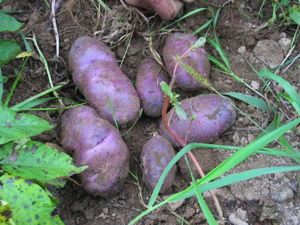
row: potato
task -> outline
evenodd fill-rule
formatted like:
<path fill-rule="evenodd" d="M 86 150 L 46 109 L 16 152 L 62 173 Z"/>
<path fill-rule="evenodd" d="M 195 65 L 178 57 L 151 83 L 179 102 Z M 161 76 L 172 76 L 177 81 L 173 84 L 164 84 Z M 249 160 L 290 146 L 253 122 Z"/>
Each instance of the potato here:
<path fill-rule="evenodd" d="M 145 114 L 152 117 L 157 117 L 161 116 L 162 109 L 164 98 L 164 94 L 160 87 L 160 82 L 164 81 L 168 83 L 169 81 L 167 74 L 163 71 L 160 65 L 153 59 L 149 58 L 146 58 L 142 60 L 138 70 L 136 81 L 136 88 L 141 100 L 142 107 Z"/>
<path fill-rule="evenodd" d="M 77 39 L 70 50 L 69 57 L 69 64 L 72 71 L 73 80 L 85 97 L 89 105 L 93 107 L 101 117 L 106 119 L 113 123 L 115 118 L 118 124 L 122 126 L 135 121 L 139 115 L 140 105 L 140 101 L 138 95 L 131 82 L 121 71 L 116 61 L 114 53 L 103 43 L 90 37 L 85 36 Z"/>
<path fill-rule="evenodd" d="M 168 73 L 173 77 L 176 63 L 176 57 L 184 55 L 198 39 L 192 34 L 182 33 L 173 33 L 168 36 L 165 44 L 163 48 L 163 57 Z M 182 62 L 186 64 L 190 67 L 194 69 L 197 73 L 201 75 L 205 78 L 209 78 L 210 67 L 210 63 L 206 52 L 204 48 L 199 47 L 193 49 L 187 54 L 181 58 Z M 182 66 L 178 65 L 178 67 L 175 74 L 176 78 L 176 82 L 179 87 L 185 90 L 194 90 L 200 87 L 205 87 L 200 82 L 185 70 Z"/>
<path fill-rule="evenodd" d="M 185 120 L 181 120 L 174 111 L 174 108 L 169 111 L 167 115 L 167 120 L 170 121 L 170 128 L 181 138 L 185 140 L 187 135 L 187 143 L 209 143 L 215 140 L 222 134 L 226 131 L 234 124 L 236 117 L 236 112 L 234 104 L 229 98 L 223 98 L 218 95 L 211 94 L 207 95 L 198 95 L 198 96 L 183 100 L 181 103 L 182 108 L 186 113 L 189 119 Z M 180 146 L 178 142 L 173 139 L 169 134 L 165 128 L 163 123 L 161 123 L 160 128 L 161 133 L 176 147 Z M 173 117 L 170 119 L 171 115 Z"/>
<path fill-rule="evenodd" d="M 86 191 L 94 195 L 105 197 L 112 195 L 120 191 L 122 185 L 128 174 L 129 166 L 129 153 L 128 148 L 122 139 L 118 131 L 106 120 L 99 118 L 95 110 L 87 106 L 81 106 L 81 107 L 70 109 L 62 116 L 61 127 L 61 143 L 68 153 L 73 155 L 74 161 L 77 165 L 88 165 L 88 169 L 79 174 L 83 186 Z"/>
<path fill-rule="evenodd" d="M 168 140 L 160 135 L 156 135 L 146 142 L 142 149 L 141 158 L 143 170 L 143 180 L 148 188 L 152 191 L 155 187 L 161 175 L 165 168 L 169 163 L 175 155 L 174 149 Z M 166 178 L 161 188 L 160 192 L 163 193 L 167 192 L 171 187 L 174 181 L 176 171 L 176 167 L 174 166 L 169 173 Z"/>
<path fill-rule="evenodd" d="M 125 0 L 125 2 L 132 5 L 144 8 L 152 12 L 156 12 L 162 19 L 169 20 L 175 18 L 178 13 L 183 6 L 183 2 L 191 2 L 194 0 L 181 0 L 183 1 L 177 0 L 159 0 L 161 1 L 153 0 Z"/>

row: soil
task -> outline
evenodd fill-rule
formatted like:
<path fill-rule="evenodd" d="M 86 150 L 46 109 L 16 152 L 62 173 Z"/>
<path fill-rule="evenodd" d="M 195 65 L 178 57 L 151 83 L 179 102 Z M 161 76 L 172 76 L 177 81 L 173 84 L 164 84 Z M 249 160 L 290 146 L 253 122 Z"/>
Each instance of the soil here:
<path fill-rule="evenodd" d="M 159 17 L 123 4 L 119 1 L 106 1 L 112 12 L 103 9 L 97 10 L 97 1 L 71 0 L 58 1 L 56 16 L 60 40 L 60 59 L 54 58 L 56 44 L 49 10 L 43 1 L 37 0 L 4 0 L 2 9 L 13 10 L 22 10 L 15 17 L 26 24 L 23 32 L 28 37 L 36 36 L 41 50 L 48 61 L 54 84 L 66 84 L 58 92 L 60 96 L 82 102 L 82 97 L 75 87 L 68 66 L 68 52 L 75 39 L 83 35 L 90 35 L 102 40 L 110 46 L 117 56 L 123 72 L 134 82 L 138 64 L 144 56 L 151 56 L 150 44 L 161 55 L 164 41 L 168 33 L 177 30 L 159 30 L 166 24 Z M 150 118 L 143 115 L 132 130 L 124 129 L 121 132 L 130 150 L 130 170 L 138 176 L 139 184 L 132 176 L 128 176 L 121 193 L 110 198 L 106 199 L 89 195 L 79 186 L 69 181 L 64 189 L 52 189 L 53 193 L 59 200 L 59 205 L 56 211 L 67 225 L 83 224 L 120 225 L 127 224 L 145 209 L 143 201 L 147 202 L 151 193 L 142 185 L 139 155 L 143 144 L 157 132 L 160 120 Z M 264 176 L 216 190 L 215 192 L 220 202 L 225 217 L 219 218 L 209 194 L 205 195 L 206 200 L 221 224 L 235 224 L 272 225 L 278 224 L 293 225 L 300 224 L 300 198 L 298 174 L 289 173 Z M 231 2 L 221 11 L 217 31 L 221 43 L 235 73 L 255 88 L 262 90 L 263 84 L 248 64 L 252 64 L 257 70 L 269 68 L 268 63 L 261 58 L 261 54 L 268 58 L 268 48 L 254 50 L 260 40 L 274 41 L 283 58 L 284 48 L 278 44 L 282 38 L 292 39 L 295 27 L 270 25 L 258 32 L 254 30 L 271 16 L 271 6 L 266 6 L 263 11 L 263 17 L 256 19 L 260 6 L 259 1 L 244 1 Z M 33 56 L 26 65 L 24 75 L 13 97 L 11 104 L 19 102 L 49 88 L 48 78 L 43 66 L 37 56 Z M 244 146 L 254 140 L 260 133 L 246 116 L 239 114 L 235 125 L 215 143 L 219 144 Z M 294 165 L 294 161 L 284 158 L 261 155 L 255 155 L 232 171 L 236 172 L 269 166 Z M 210 75 L 213 86 L 220 92 L 234 91 L 254 95 L 249 89 L 235 81 L 232 77 L 218 72 L 213 69 Z M 174 211 L 192 224 L 207 224 L 195 198 L 189 198 Z M 153 225 L 182 223 L 168 208 L 160 208 L 142 219 L 138 224 Z M 33 112 L 48 120 L 57 128 L 35 138 L 41 141 L 59 145 L 59 113 L 46 111 Z M 215 167 L 233 153 L 225 150 L 217 149 L 200 154 L 202 166 L 206 172 Z M 272 115 L 236 100 L 237 106 L 264 128 L 272 121 Z M 193 32 L 212 16 L 204 11 L 182 21 L 179 31 Z M 299 79 L 300 69 L 296 62 L 284 73 L 278 73 L 286 79 L 299 91 L 300 85 Z M 179 170 L 170 194 L 187 188 L 189 183 Z M 297 116 L 285 101 L 279 108 L 285 121 Z M 300 131 L 298 126 L 298 136 L 294 131 L 287 134 L 288 142 L 295 147 L 299 147 L 299 135 Z M 208 6 L 198 1 L 188 4 L 181 13 L 186 13 L 195 9 Z M 4 75 L 13 74 L 20 62 L 16 60 L 4 68 Z M 182 98 L 209 92 L 205 89 L 187 94 L 176 88 Z M 19 35 L 5 34 L 2 38 L 15 38 L 22 43 Z M 289 58 L 295 57 L 299 52 L 299 42 Z M 274 92 L 281 91 L 281 86 L 271 83 Z M 217 52 L 207 46 L 206 51 L 217 57 Z M 60 106 L 54 101 L 43 105 L 47 107 Z M 11 78 L 5 85 L 6 89 L 12 84 Z M 220 1 L 215 0 L 211 2 L 219 5 Z M 272 147 L 279 147 L 276 143 L 272 143 Z M 276 57 L 277 61 L 284 60 Z M 73 179 L 78 180 L 75 175 Z"/>

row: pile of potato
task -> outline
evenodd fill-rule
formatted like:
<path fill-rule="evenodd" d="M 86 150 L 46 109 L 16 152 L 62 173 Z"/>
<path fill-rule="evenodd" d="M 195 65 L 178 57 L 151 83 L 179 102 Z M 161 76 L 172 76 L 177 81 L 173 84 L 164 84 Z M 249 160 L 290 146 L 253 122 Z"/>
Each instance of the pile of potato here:
<path fill-rule="evenodd" d="M 204 77 L 209 78 L 210 65 L 205 49 L 200 47 L 190 49 L 197 39 L 193 34 L 173 33 L 168 36 L 163 51 L 163 57 L 167 72 L 153 59 L 149 58 L 143 59 L 138 70 L 135 87 L 118 66 L 114 53 L 103 43 L 90 37 L 79 37 L 71 48 L 69 56 L 69 64 L 72 71 L 73 80 L 85 97 L 89 105 L 68 110 L 62 117 L 61 126 L 61 143 L 69 154 L 73 155 L 75 163 L 79 165 L 88 165 L 88 169 L 79 175 L 85 190 L 92 194 L 105 197 L 109 196 L 118 192 L 127 176 L 129 167 L 129 151 L 117 129 L 113 125 L 117 124 L 121 126 L 129 125 L 138 119 L 141 106 L 145 115 L 152 117 L 160 117 L 161 115 L 164 98 L 160 85 L 161 81 L 170 82 L 169 74 L 174 77 L 177 86 L 185 90 L 194 90 L 202 86 L 196 78 L 187 73 L 183 67 L 177 64 L 178 68 L 174 73 L 178 56 L 183 56 L 182 61 Z M 187 115 L 187 120 L 180 119 L 172 108 L 167 115 L 171 129 L 177 133 L 180 138 L 186 139 L 186 143 L 202 142 L 209 143 L 215 140 L 232 126 L 236 117 L 235 104 L 229 99 L 218 95 L 208 94 L 186 99 L 181 102 L 181 106 Z M 167 132 L 162 122 L 160 126 L 160 135 L 155 136 L 146 142 L 142 150 L 141 157 L 143 169 L 143 179 L 148 189 L 153 190 L 161 174 L 166 166 L 175 155 L 174 149 L 182 146 Z M 169 174 L 160 192 L 166 192 L 172 185 L 176 171 L 175 166 Z"/>

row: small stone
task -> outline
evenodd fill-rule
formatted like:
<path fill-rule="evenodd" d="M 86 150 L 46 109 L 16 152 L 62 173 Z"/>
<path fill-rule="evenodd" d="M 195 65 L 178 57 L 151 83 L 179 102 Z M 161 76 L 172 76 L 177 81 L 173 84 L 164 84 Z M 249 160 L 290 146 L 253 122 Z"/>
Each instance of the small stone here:
<path fill-rule="evenodd" d="M 242 46 L 238 48 L 238 53 L 241 54 L 245 54 L 246 52 L 246 47 L 244 46 Z"/>
<path fill-rule="evenodd" d="M 234 214 L 232 213 L 231 215 L 230 213 L 229 220 L 233 225 L 248 225 L 248 223 L 244 221 L 239 218 Z"/>
<path fill-rule="evenodd" d="M 259 90 L 260 86 L 259 82 L 253 80 L 252 82 L 251 80 L 251 85 L 255 90 Z"/>
<path fill-rule="evenodd" d="M 280 65 L 283 60 L 284 55 L 279 43 L 273 40 L 262 40 L 260 41 L 259 41 L 254 49 L 254 55 L 265 64 L 271 68 L 273 69 L 274 68 Z"/>
<path fill-rule="evenodd" d="M 189 206 L 187 206 L 185 211 L 184 214 L 184 218 L 187 218 L 188 219 L 192 217 L 196 212 L 197 211 L 193 208 Z"/>
<path fill-rule="evenodd" d="M 248 136 L 248 143 L 250 143 L 254 141 L 255 140 L 255 136 L 249 133 L 247 136 Z"/>
<path fill-rule="evenodd" d="M 108 214 L 108 208 L 103 208 L 103 210 L 102 210 L 104 214 Z"/>
<path fill-rule="evenodd" d="M 282 49 L 285 55 L 286 54 L 287 54 L 290 47 L 291 41 L 291 40 L 285 37 L 284 37 L 279 40 L 279 44 Z"/>
<path fill-rule="evenodd" d="M 174 209 L 174 211 L 183 205 L 185 201 L 183 200 L 175 202 L 169 202 L 168 204 L 173 211 Z M 165 195 L 167 196 L 163 196 L 164 201 L 165 200 L 172 196 L 173 195 Z"/>
<path fill-rule="evenodd" d="M 245 221 L 249 220 L 247 218 L 247 212 L 244 210 L 240 208 L 238 208 L 236 212 L 237 218 L 238 216 L 241 220 Z"/>

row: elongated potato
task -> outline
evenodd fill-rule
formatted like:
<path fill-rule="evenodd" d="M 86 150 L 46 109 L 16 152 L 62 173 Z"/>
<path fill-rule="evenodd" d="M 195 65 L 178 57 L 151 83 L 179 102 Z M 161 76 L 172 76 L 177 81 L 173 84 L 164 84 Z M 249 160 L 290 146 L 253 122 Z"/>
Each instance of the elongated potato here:
<path fill-rule="evenodd" d="M 95 110 L 87 106 L 82 106 L 80 107 L 68 110 L 62 117 L 61 126 L 61 143 L 68 153 L 73 155 L 74 162 L 79 165 L 88 165 L 88 169 L 79 174 L 83 186 L 86 191 L 94 195 L 105 197 L 107 197 L 120 191 L 122 185 L 128 174 L 129 166 L 129 153 L 128 148 L 122 139 L 118 131 L 106 120 L 99 118 Z"/>
<path fill-rule="evenodd" d="M 141 155 L 141 158 L 143 170 L 143 180 L 148 188 L 152 191 L 155 187 L 161 175 L 165 168 L 175 155 L 174 149 L 167 139 L 161 136 L 157 135 L 148 140 L 143 147 Z M 168 191 L 171 187 L 174 181 L 176 171 L 176 167 L 173 167 L 166 178 L 161 188 L 161 193 Z"/>
<path fill-rule="evenodd" d="M 167 115 L 167 118 L 170 123 L 170 128 L 180 136 L 184 141 L 187 135 L 187 143 L 195 143 L 200 142 L 209 143 L 217 139 L 220 135 L 226 131 L 234 124 L 236 117 L 236 111 L 233 102 L 228 98 L 223 98 L 218 95 L 211 94 L 207 95 L 201 95 L 184 100 L 180 103 L 182 108 L 186 113 L 189 119 L 185 120 L 181 120 L 174 111 L 174 108 L 169 111 Z M 161 133 L 174 145 L 172 146 L 180 147 L 179 143 L 172 138 L 165 128 L 163 123 L 161 123 L 160 128 Z M 173 117 L 170 119 L 171 115 Z"/>
<path fill-rule="evenodd" d="M 136 81 L 136 88 L 141 100 L 143 111 L 146 115 L 153 117 L 157 117 L 161 116 L 162 109 L 164 98 L 164 94 L 160 86 L 160 82 L 164 81 L 168 83 L 169 80 L 167 74 L 163 71 L 161 66 L 153 59 L 149 58 L 146 58 L 142 60 L 138 70 Z"/>
<path fill-rule="evenodd" d="M 192 50 L 187 54 L 186 53 L 198 39 L 192 34 L 184 33 L 173 33 L 168 36 L 165 44 L 163 50 L 163 57 L 168 73 L 173 76 L 177 60 L 176 57 L 182 57 L 181 60 L 185 65 L 187 65 L 200 75 L 207 79 L 209 77 L 210 67 L 210 63 L 206 52 L 204 48 L 199 47 Z M 194 75 L 181 65 L 179 64 L 176 70 L 175 74 L 176 78 L 176 82 L 179 87 L 185 90 L 194 90 L 200 87 L 205 87 L 193 76 Z"/>
<path fill-rule="evenodd" d="M 103 43 L 90 37 L 79 37 L 71 48 L 69 55 L 69 63 L 72 73 L 74 82 L 79 88 L 85 97 L 90 106 L 94 108 L 101 117 L 106 119 L 113 123 L 115 119 L 121 126 L 136 120 L 139 114 L 140 106 L 140 101 L 138 95 L 131 82 L 121 71 L 116 61 L 114 53 Z"/>

